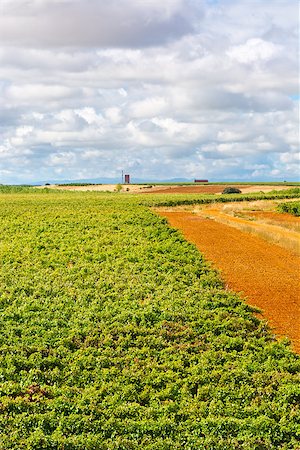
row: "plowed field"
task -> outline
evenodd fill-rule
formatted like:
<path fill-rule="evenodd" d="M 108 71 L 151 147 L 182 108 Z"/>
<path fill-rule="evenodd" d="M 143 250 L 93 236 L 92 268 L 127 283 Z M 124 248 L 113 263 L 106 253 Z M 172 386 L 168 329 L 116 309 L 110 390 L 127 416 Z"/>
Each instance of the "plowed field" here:
<path fill-rule="evenodd" d="M 215 267 L 219 269 L 229 289 L 242 293 L 248 303 L 261 309 L 263 314 L 278 337 L 288 336 L 296 352 L 300 353 L 300 306 L 299 302 L 300 282 L 300 258 L 287 250 L 276 245 L 269 243 L 258 237 L 221 223 L 187 212 L 159 211 L 160 215 L 167 218 L 171 226 L 181 230 L 186 238 L 195 244 L 208 260 L 212 261 Z"/>
<path fill-rule="evenodd" d="M 214 194 L 221 194 L 226 186 L 218 185 L 201 185 L 197 186 L 197 185 L 193 186 L 187 185 L 189 186 L 156 186 L 150 190 L 148 190 L 148 194 L 149 193 L 161 194 L 159 193 L 167 194 L 182 193 L 186 194 L 188 193 Z M 239 188 L 242 186 L 236 186 Z M 244 187 L 249 187 L 248 185 Z"/>
<path fill-rule="evenodd" d="M 171 194 L 179 193 L 186 194 L 221 194 L 225 188 L 231 185 L 204 185 L 168 186 L 164 186 L 154 186 L 150 189 L 145 189 L 140 191 L 140 193 Z M 291 186 L 284 186 L 280 185 L 276 186 L 258 185 L 235 185 L 234 187 L 240 189 L 242 193 L 262 192 L 266 193 L 275 190 L 286 190 L 291 188 Z"/>

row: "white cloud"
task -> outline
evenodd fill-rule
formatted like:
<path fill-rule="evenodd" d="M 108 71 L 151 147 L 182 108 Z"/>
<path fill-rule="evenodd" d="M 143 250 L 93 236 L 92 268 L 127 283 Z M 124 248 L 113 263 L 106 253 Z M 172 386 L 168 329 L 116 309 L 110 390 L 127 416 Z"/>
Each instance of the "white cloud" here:
<path fill-rule="evenodd" d="M 275 45 L 271 42 L 268 42 L 260 38 L 251 38 L 244 44 L 231 47 L 227 52 L 227 55 L 234 60 L 240 63 L 251 64 L 257 61 L 268 61 L 275 57 L 279 55 L 281 50 L 281 46 Z"/>
<path fill-rule="evenodd" d="M 114 176 L 122 169 L 131 171 L 133 176 L 141 178 L 201 177 L 218 179 L 291 178 L 298 178 L 299 130 L 299 102 L 295 96 L 298 91 L 297 19 L 294 4 L 280 1 L 264 2 L 256 0 L 220 0 L 216 2 L 189 0 L 148 1 L 58 0 L 2 0 L 0 19 L 0 174 L 6 182 L 21 182 L 59 177 L 68 178 Z"/>
<path fill-rule="evenodd" d="M 75 110 L 75 112 L 79 117 L 83 118 L 88 125 L 93 125 L 91 124 L 100 125 L 104 122 L 103 121 L 102 116 L 96 113 L 95 109 L 91 107 L 86 107 L 86 108 Z"/>
<path fill-rule="evenodd" d="M 158 44 L 191 31 L 191 25 L 188 19 L 192 11 L 186 11 L 184 0 L 168 0 L 161 2 L 154 0 L 148 0 L 144 2 L 129 0 L 113 0 L 109 2 L 103 0 L 45 1 L 10 0 L 2 2 L 0 21 L 0 40 L 8 45 L 40 47 L 57 46 L 85 47 L 92 46 L 135 46 L 138 41 L 139 46 Z"/>
<path fill-rule="evenodd" d="M 27 102 L 36 102 L 41 103 L 45 101 L 54 100 L 60 100 L 66 97 L 72 97 L 76 92 L 69 87 L 57 84 L 58 85 L 47 85 L 39 83 L 33 84 L 13 85 L 7 89 L 7 98 L 18 103 Z"/>
<path fill-rule="evenodd" d="M 164 97 L 153 97 L 152 98 L 148 98 L 134 102 L 130 107 L 131 117 L 140 118 L 148 117 L 151 118 L 151 117 L 165 113 L 168 111 L 167 103 Z"/>
<path fill-rule="evenodd" d="M 47 161 L 50 166 L 62 166 L 60 167 L 73 165 L 76 160 L 76 155 L 72 152 L 59 152 L 61 153 L 56 153 L 49 156 L 48 161 Z"/>
<path fill-rule="evenodd" d="M 120 123 L 122 119 L 121 110 L 120 108 L 111 106 L 113 107 L 110 107 L 105 110 L 105 115 L 106 117 L 111 123 L 116 124 Z"/>

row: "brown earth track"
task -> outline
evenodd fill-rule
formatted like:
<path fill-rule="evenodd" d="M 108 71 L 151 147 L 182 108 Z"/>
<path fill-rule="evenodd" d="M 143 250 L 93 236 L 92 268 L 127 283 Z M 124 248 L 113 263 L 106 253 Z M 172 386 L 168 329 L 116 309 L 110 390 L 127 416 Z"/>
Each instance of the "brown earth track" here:
<path fill-rule="evenodd" d="M 267 242 L 260 238 L 241 231 L 232 227 L 194 214 L 190 212 L 184 212 L 158 211 L 160 215 L 167 218 L 170 225 L 182 231 L 186 239 L 194 243 L 205 256 L 209 260 L 219 269 L 224 280 L 230 289 L 242 294 L 248 303 L 259 308 L 263 311 L 263 316 L 267 319 L 275 334 L 279 337 L 287 336 L 291 339 L 293 350 L 300 354 L 300 303 L 299 299 L 300 285 L 300 257 L 292 254 L 288 251 L 276 245 Z"/>

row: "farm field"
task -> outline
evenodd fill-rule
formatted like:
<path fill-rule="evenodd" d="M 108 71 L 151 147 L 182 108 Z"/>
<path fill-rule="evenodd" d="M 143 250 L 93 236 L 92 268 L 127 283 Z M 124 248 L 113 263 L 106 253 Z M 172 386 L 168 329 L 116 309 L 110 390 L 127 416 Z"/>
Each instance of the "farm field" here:
<path fill-rule="evenodd" d="M 218 222 L 226 224 L 245 232 L 253 234 L 289 250 L 294 254 L 300 256 L 300 221 L 298 217 L 288 213 L 279 213 L 278 210 L 284 205 L 294 205 L 292 198 L 288 204 L 286 200 L 277 200 L 269 201 L 261 200 L 244 203 L 245 202 L 238 202 L 222 204 L 218 203 L 193 207 L 188 208 L 194 213 L 205 218 L 210 218 Z"/>
<path fill-rule="evenodd" d="M 149 207 L 213 201 L 213 196 L 175 195 L 126 195 L 115 193 L 4 189 L 0 190 L 0 309 L 0 449 L 100 449 L 111 450 L 120 449 L 261 450 L 296 450 L 299 446 L 299 398 L 300 359 L 285 340 L 277 341 L 272 330 L 254 314 L 255 310 L 222 283 L 218 274 L 193 244 L 188 242 Z"/>
<path fill-rule="evenodd" d="M 300 330 L 299 326 L 300 318 L 300 280 L 299 276 L 300 264 L 300 257 L 291 251 L 268 242 L 259 237 L 236 228 L 238 224 L 243 230 L 247 222 L 245 219 L 230 220 L 214 210 L 204 211 L 212 214 L 207 218 L 202 214 L 194 214 L 190 212 L 162 211 L 161 215 L 167 218 L 171 225 L 181 230 L 186 238 L 195 244 L 204 254 L 220 271 L 229 288 L 242 294 L 252 306 L 260 308 L 272 328 L 274 333 L 281 337 L 288 336 L 292 341 L 294 350 L 300 353 Z M 299 244 L 299 233 L 296 242 L 289 240 L 284 244 L 293 245 Z M 264 226 L 264 236 L 266 236 L 270 226 Z M 261 229 L 254 233 L 261 237 Z M 295 232 L 286 231 L 294 236 Z M 276 237 L 278 237 L 278 232 L 276 228 Z M 299 248 L 292 248 L 298 252 Z M 274 232 L 273 227 L 270 232 Z M 223 222 L 227 221 L 228 225 Z"/>
<path fill-rule="evenodd" d="M 137 184 L 119 185 L 121 192 L 125 193 L 152 194 L 221 194 L 224 189 L 228 186 L 226 183 L 216 184 L 197 184 L 187 183 L 186 185 L 166 184 L 141 185 Z M 116 191 L 118 185 L 112 184 L 91 185 L 85 184 L 73 184 L 67 185 L 54 185 L 40 186 L 41 189 L 49 189 L 73 191 L 87 191 L 108 192 L 112 192 Z M 271 184 L 234 184 L 234 186 L 240 189 L 243 193 L 260 192 L 264 192 L 266 193 L 275 190 L 280 190 L 282 191 L 291 189 L 291 186 L 283 184 Z"/>
<path fill-rule="evenodd" d="M 225 188 L 231 186 L 228 184 L 220 185 L 216 184 L 206 185 L 198 185 L 194 185 L 180 186 L 154 186 L 151 192 L 153 193 L 160 194 L 158 193 L 167 194 L 221 194 Z M 275 190 L 282 190 L 280 191 L 289 190 L 291 186 L 280 185 L 274 186 L 270 185 L 237 185 L 239 184 L 233 186 L 240 189 L 242 193 L 262 192 L 266 193 Z M 151 191 L 148 189 L 149 193 Z"/>

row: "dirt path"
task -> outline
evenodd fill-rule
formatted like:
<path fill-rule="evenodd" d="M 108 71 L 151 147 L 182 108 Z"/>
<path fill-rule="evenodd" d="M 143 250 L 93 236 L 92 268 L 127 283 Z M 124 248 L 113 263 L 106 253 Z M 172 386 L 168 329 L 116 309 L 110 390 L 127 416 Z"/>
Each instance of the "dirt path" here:
<path fill-rule="evenodd" d="M 181 230 L 187 239 L 197 245 L 199 249 L 221 272 L 223 278 L 230 289 L 240 293 L 247 298 L 247 302 L 262 309 L 263 315 L 267 320 L 277 336 L 287 336 L 291 339 L 294 350 L 300 354 L 300 303 L 299 299 L 300 287 L 300 258 L 279 246 L 269 243 L 260 238 L 241 231 L 230 226 L 186 212 L 158 211 L 160 215 L 167 218 L 171 226 Z"/>

